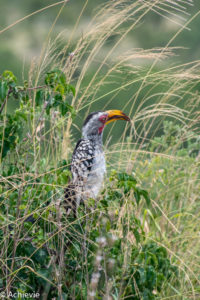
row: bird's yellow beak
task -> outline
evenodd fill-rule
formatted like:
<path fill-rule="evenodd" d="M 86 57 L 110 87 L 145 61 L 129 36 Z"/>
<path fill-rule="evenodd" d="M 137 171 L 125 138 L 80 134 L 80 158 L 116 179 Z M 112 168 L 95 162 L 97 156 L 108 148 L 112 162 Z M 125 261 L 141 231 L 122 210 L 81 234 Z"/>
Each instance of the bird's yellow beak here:
<path fill-rule="evenodd" d="M 107 120 L 105 124 L 108 124 L 113 121 L 119 120 L 123 120 L 130 121 L 130 118 L 125 114 L 121 111 L 119 110 L 109 110 L 105 112 L 109 115 L 108 116 Z"/>

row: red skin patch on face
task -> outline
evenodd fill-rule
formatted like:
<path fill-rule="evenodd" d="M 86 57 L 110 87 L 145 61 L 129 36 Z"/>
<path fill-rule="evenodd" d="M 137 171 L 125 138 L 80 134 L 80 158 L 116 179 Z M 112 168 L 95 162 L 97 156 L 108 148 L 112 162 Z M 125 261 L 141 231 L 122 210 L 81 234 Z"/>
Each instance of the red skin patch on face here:
<path fill-rule="evenodd" d="M 100 134 L 101 134 L 105 126 L 105 123 L 103 126 L 99 127 L 98 132 Z"/>
<path fill-rule="evenodd" d="M 102 125 L 100 128 L 99 126 L 98 133 L 101 134 L 105 126 L 105 124 L 107 120 L 107 116 L 108 117 L 106 114 L 101 116 L 100 115 L 99 119 L 102 123 Z"/>

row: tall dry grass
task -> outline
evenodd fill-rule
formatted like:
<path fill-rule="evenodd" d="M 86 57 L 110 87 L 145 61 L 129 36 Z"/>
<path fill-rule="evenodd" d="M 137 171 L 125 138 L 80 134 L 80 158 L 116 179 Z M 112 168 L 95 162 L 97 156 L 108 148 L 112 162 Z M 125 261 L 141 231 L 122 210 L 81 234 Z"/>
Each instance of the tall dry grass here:
<path fill-rule="evenodd" d="M 63 34 L 59 35 L 55 40 L 51 41 L 51 34 L 64 7 L 71 4 L 66 1 L 62 1 L 54 5 L 62 5 L 48 34 L 39 59 L 32 62 L 29 75 L 29 84 L 36 87 L 42 80 L 44 73 L 52 67 L 59 67 L 65 72 L 68 82 L 74 84 L 76 89 L 76 95 L 71 102 L 78 114 L 85 117 L 94 107 L 104 111 L 115 103 L 116 98 L 121 97 L 117 103 L 131 118 L 131 126 L 126 125 L 118 136 L 118 128 L 114 123 L 107 131 L 107 136 L 104 142 L 107 161 L 110 169 L 125 170 L 129 173 L 134 172 L 141 185 L 145 186 L 151 194 L 153 210 L 160 211 L 157 218 L 142 206 L 135 211 L 139 218 L 144 218 L 147 238 L 161 244 L 167 249 L 172 261 L 176 262 L 182 275 L 181 285 L 177 290 L 167 285 L 159 299 L 198 299 L 199 273 L 199 192 L 200 188 L 199 173 L 199 154 L 195 160 L 186 161 L 185 157 L 178 156 L 177 152 L 178 144 L 171 146 L 163 152 L 151 151 L 149 147 L 153 138 L 162 132 L 164 120 L 169 119 L 180 125 L 184 129 L 180 138 L 180 142 L 190 140 L 188 133 L 199 135 L 199 95 L 196 88 L 199 83 L 199 61 L 187 63 L 168 65 L 170 58 L 179 51 L 179 47 L 172 47 L 172 43 L 181 32 L 188 29 L 192 20 L 200 13 L 190 16 L 187 11 L 187 5 L 191 5 L 193 1 L 164 1 L 160 0 L 150 1 L 141 0 L 135 1 L 119 0 L 109 2 L 96 9 L 83 33 L 77 39 L 77 34 L 88 1 L 85 1 L 73 31 L 65 46 L 58 53 L 57 48 L 60 42 L 63 46 Z M 49 129 L 42 136 L 45 146 L 45 159 L 43 168 L 47 168 L 46 172 L 41 173 L 38 164 L 43 155 L 36 135 L 38 124 L 37 113 L 32 122 L 35 172 L 34 184 L 47 173 L 53 173 L 47 166 L 52 163 L 56 171 L 58 169 L 57 164 L 61 157 L 68 159 L 76 142 L 71 134 L 76 130 L 80 130 L 69 116 L 52 119 Z M 153 12 L 179 25 L 177 31 L 163 48 L 157 48 L 145 50 L 125 47 L 134 31 L 141 22 L 145 22 L 146 15 Z M 61 222 L 62 210 L 58 205 L 63 195 L 59 192 L 63 185 L 58 184 L 56 192 L 49 197 L 49 206 L 56 207 L 56 219 L 50 218 L 46 220 L 49 228 L 56 226 L 57 230 L 46 238 L 45 244 L 57 236 L 60 251 L 55 254 L 49 264 L 59 271 L 54 280 L 48 280 L 61 295 L 62 271 L 65 267 L 64 256 L 64 237 L 70 240 L 69 221 Z M 2 263 L 6 265 L 5 259 L 9 241 L 9 232 L 5 232 L 2 248 Z M 24 221 L 19 218 L 15 221 L 18 227 L 15 233 L 15 248 L 22 241 L 18 239 Z M 9 291 L 13 280 L 17 277 L 17 273 L 7 269 L 8 283 L 7 290 Z M 23 167 L 20 179 L 23 183 L 19 186 L 13 185 L 13 189 L 19 190 L 30 183 L 26 181 Z M 173 190 L 179 189 L 183 198 L 179 198 L 178 206 L 173 197 Z M 166 167 L 172 172 L 167 172 L 166 181 L 160 175 Z M 131 95 L 128 99 L 122 98 L 123 92 L 129 89 Z M 130 208 L 125 201 L 122 213 L 128 213 Z M 28 195 L 27 202 L 27 211 L 34 199 Z M 118 38 L 107 47 L 107 41 L 114 36 Z M 120 236 L 122 231 L 119 214 L 119 228 L 115 233 Z M 127 243 L 134 244 L 135 240 L 127 235 Z M 46 208 L 40 206 L 35 212 L 45 212 Z M 117 135 L 118 139 L 116 143 L 112 145 L 112 137 Z M 58 267 L 55 258 L 59 254 L 61 258 Z M 30 257 L 25 260 L 20 268 L 24 268 Z M 87 232 L 82 232 L 83 238 L 87 240 Z M 163 91 L 157 91 L 157 87 L 163 87 Z M 89 78 L 90 70 L 95 70 Z M 180 177 L 176 174 L 180 168 Z M 6 178 L 11 183 L 12 178 Z M 80 240 L 78 234 L 75 239 Z M 117 81 L 118 86 L 113 85 Z"/>

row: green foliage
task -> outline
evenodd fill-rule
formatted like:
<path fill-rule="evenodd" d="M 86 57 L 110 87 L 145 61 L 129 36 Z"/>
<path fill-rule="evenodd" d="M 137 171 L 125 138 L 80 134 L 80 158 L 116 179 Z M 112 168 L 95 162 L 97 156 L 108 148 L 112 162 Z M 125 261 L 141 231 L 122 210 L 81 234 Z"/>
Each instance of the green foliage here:
<path fill-rule="evenodd" d="M 20 241 L 17 245 L 15 256 L 20 258 L 15 262 L 13 271 L 18 273 L 14 280 L 15 289 L 24 293 L 37 292 L 43 295 L 47 293 L 49 298 L 59 297 L 55 288 L 58 269 L 54 265 L 52 258 L 56 261 L 56 265 L 60 265 L 60 260 L 56 253 L 58 245 L 62 238 L 65 245 L 63 255 L 64 263 L 62 271 L 62 295 L 66 300 L 73 296 L 77 299 L 87 299 L 91 293 L 95 293 L 97 298 L 102 299 L 101 295 L 105 294 L 110 284 L 109 294 L 116 298 L 123 297 L 134 299 L 156 299 L 165 282 L 173 276 L 177 278 L 177 268 L 170 263 L 166 249 L 158 244 L 147 240 L 141 222 L 134 213 L 135 203 L 131 190 L 135 191 L 141 188 L 135 186 L 137 181 L 131 176 L 125 173 L 114 173 L 110 179 L 110 185 L 107 192 L 109 196 L 105 195 L 97 205 L 96 211 L 92 212 L 88 206 L 87 211 L 89 218 L 81 206 L 79 210 L 79 218 L 83 220 L 80 222 L 76 220 L 62 218 L 62 230 L 59 234 L 56 222 L 56 211 L 49 201 L 53 200 L 55 191 L 59 192 L 57 184 L 61 179 L 62 185 L 67 183 L 62 179 L 69 174 L 66 165 L 66 161 L 60 161 L 58 171 L 50 170 L 51 172 L 30 185 L 25 185 L 20 200 L 19 213 L 16 217 L 16 208 L 20 192 L 9 190 L 5 184 L 2 189 L 10 195 L 0 200 L 4 203 L 2 213 L 5 217 L 1 224 L 10 224 L 8 233 L 9 244 L 7 255 L 12 257 L 15 235 L 17 234 Z M 120 219 L 122 227 L 122 236 L 118 237 L 114 234 L 118 231 L 119 212 L 112 209 L 111 203 L 117 203 L 116 195 L 120 201 L 119 211 L 123 207 L 122 199 L 126 199 L 128 207 Z M 124 181 L 125 177 L 134 184 L 130 187 L 128 196 Z M 6 175 L 17 174 L 19 170 L 11 167 Z M 9 215 L 6 219 L 6 202 L 10 204 Z M 30 199 L 34 196 L 34 202 L 29 205 L 26 199 Z M 5 283 L 5 278 L 1 272 L 2 288 Z M 29 217 L 24 219 L 24 216 L 31 216 L 34 211 L 34 220 Z M 6 232 L 1 230 L 1 239 Z M 130 241 L 127 236 L 131 236 L 135 241 Z M 11 261 L 6 265 L 11 268 Z M 119 189 L 118 195 L 114 192 Z M 125 254 L 126 247 L 129 251 Z M 47 185 L 51 183 L 51 188 Z M 38 187 L 37 182 L 41 183 Z M 128 217 L 130 218 L 127 224 Z"/>
<path fill-rule="evenodd" d="M 1 81 L 0 84 L 0 99 L 1 101 L 5 99 L 7 95 L 8 90 L 8 86 L 6 82 L 5 81 Z"/>
<path fill-rule="evenodd" d="M 164 121 L 163 124 L 163 135 L 159 137 L 155 137 L 151 142 L 150 147 L 150 151 L 159 152 L 164 152 L 172 155 L 176 148 L 176 155 L 181 156 L 186 156 L 189 152 L 189 155 L 194 157 L 197 155 L 200 148 L 200 140 L 199 135 L 192 131 L 193 130 L 188 130 L 187 127 L 180 126 L 179 124 L 176 124 L 171 121 Z"/>
<path fill-rule="evenodd" d="M 51 87 L 49 84 L 39 87 L 29 87 L 26 80 L 23 86 L 18 86 L 16 77 L 9 71 L 5 71 L 0 78 L 0 145 L 1 165 L 0 169 L 1 175 L 0 179 L 1 183 L 1 207 L 0 222 L 1 224 L 0 235 L 1 244 L 5 237 L 8 243 L 5 252 L 6 257 L 14 257 L 7 262 L 6 268 L 12 269 L 13 275 L 16 273 L 20 281 L 14 279 L 16 285 L 10 291 L 36 291 L 45 286 L 47 281 L 51 278 L 51 268 L 47 269 L 46 266 L 50 258 L 50 254 L 44 246 L 48 237 L 47 235 L 52 232 L 53 228 L 48 228 L 46 221 L 49 218 L 54 218 L 56 215 L 55 207 L 49 204 L 57 198 L 54 196 L 64 193 L 62 187 L 67 184 L 71 175 L 66 161 L 61 161 L 55 169 L 52 165 L 48 165 L 48 157 L 42 148 L 42 140 L 39 134 L 44 127 L 44 136 L 52 124 L 52 115 L 56 114 L 56 109 L 60 110 L 61 116 L 74 115 L 74 109 L 69 105 L 70 99 L 70 94 L 74 95 L 75 91 L 73 87 L 66 83 L 66 79 L 63 72 L 57 70 L 58 78 L 55 76 L 51 78 Z M 9 285 L 9 278 L 5 276 L 4 267 L 1 271 L 0 290 Z M 40 150 L 43 154 L 37 165 L 33 164 L 34 156 L 40 154 Z M 12 102 L 17 100 L 17 107 L 14 112 L 7 108 Z M 36 169 L 45 173 L 36 178 Z M 24 257 L 17 260 L 15 262 L 15 257 Z M 49 145 L 48 151 L 52 151 L 51 145 Z M 48 173 L 44 172 L 48 166 Z M 46 75 L 47 79 L 51 72 Z M 22 241 L 17 243 L 18 238 Z"/>
<path fill-rule="evenodd" d="M 75 112 L 74 108 L 70 105 L 69 106 L 68 101 L 66 97 L 69 93 L 72 93 L 74 97 L 75 95 L 75 88 L 71 85 L 66 83 L 66 77 L 64 73 L 60 70 L 59 69 L 55 69 L 46 74 L 45 81 L 46 85 L 51 89 L 51 92 L 46 94 L 47 102 L 46 110 L 48 114 L 50 113 L 50 109 L 53 108 L 59 107 L 62 116 L 69 112 L 74 116 L 75 116 Z M 36 104 L 40 103 L 43 98 L 43 96 L 40 91 L 38 91 L 36 97 Z M 52 93 L 53 90 L 53 95 Z"/>
<path fill-rule="evenodd" d="M 136 167 L 136 171 L 139 177 L 149 190 L 151 190 L 151 197 L 157 200 L 160 206 L 164 204 L 167 211 L 173 210 L 175 214 L 184 213 L 188 208 L 188 197 L 195 197 L 195 199 L 199 199 L 199 185 L 195 183 L 199 178 L 198 166 L 196 164 L 199 154 L 200 144 L 199 135 L 194 132 L 196 131 L 188 130 L 184 127 L 169 121 L 165 121 L 163 124 L 164 131 L 162 135 L 151 140 L 149 146 L 150 150 L 153 155 L 149 156 L 147 160 L 138 160 L 138 167 Z M 156 217 L 160 217 L 161 212 L 155 208 L 154 213 Z M 191 205 L 189 207 L 190 214 L 194 212 Z M 190 185 L 190 181 L 194 183 L 191 190 L 189 189 Z M 149 177 L 153 179 L 151 183 Z"/>
<path fill-rule="evenodd" d="M 129 193 L 132 188 L 134 190 L 134 194 L 137 204 L 139 204 L 142 195 L 146 201 L 147 205 L 151 204 L 150 203 L 150 199 L 147 191 L 143 189 L 141 189 L 137 186 L 137 182 L 135 178 L 133 176 L 129 175 L 126 173 L 120 173 L 117 175 L 118 183 L 117 187 L 122 188 L 123 186 L 124 193 L 125 195 Z"/>
<path fill-rule="evenodd" d="M 2 259 L 5 263 L 0 271 L 0 291 L 8 287 L 13 291 L 24 293 L 38 292 L 42 298 L 53 299 L 103 299 L 105 295 L 118 299 L 148 300 L 159 299 L 168 289 L 175 290 L 180 286 L 180 273 L 177 266 L 177 260 L 171 259 L 161 238 L 163 233 L 158 224 L 155 231 L 148 232 L 144 226 L 153 229 L 160 214 L 153 206 L 151 200 L 158 198 L 166 204 L 166 186 L 171 186 L 183 177 L 195 178 L 196 174 L 188 166 L 195 161 L 199 148 L 199 140 L 198 136 L 171 122 L 164 122 L 164 132 L 161 137 L 153 139 L 149 145 L 150 151 L 157 153 L 161 151 L 173 157 L 175 148 L 178 160 L 173 164 L 164 157 L 149 157 L 147 162 L 142 159 L 138 160 L 135 166 L 137 176 L 124 172 L 112 171 L 109 179 L 109 183 L 97 203 L 92 198 L 79 207 L 77 219 L 66 215 L 62 206 L 63 196 L 63 187 L 70 181 L 69 161 L 53 159 L 54 152 L 58 152 L 57 158 L 61 151 L 54 145 L 60 145 L 63 137 L 54 129 L 56 117 L 58 125 L 66 114 L 73 117 L 74 109 L 70 104 L 70 97 L 75 95 L 75 89 L 67 83 L 65 75 L 62 71 L 56 69 L 45 74 L 45 86 L 29 88 L 26 81 L 22 87 L 18 86 L 15 76 L 10 72 L 4 72 L 0 78 L 1 96 L 1 120 L 0 127 L 1 149 L 1 187 L 0 242 L 2 246 Z M 178 216 L 176 209 L 181 208 L 177 199 L 185 200 L 186 190 L 184 186 L 169 191 L 168 199 L 173 202 L 174 218 Z M 8 101 L 16 101 L 17 98 L 18 108 L 11 113 L 7 109 Z M 164 185 L 164 196 L 159 194 Z M 182 157 L 188 168 L 182 165 Z M 185 212 L 182 206 L 180 212 Z"/>
<path fill-rule="evenodd" d="M 151 1 L 151 5 L 145 5 L 148 1 L 86 1 L 78 0 L 67 3 L 67 9 L 59 2 L 47 7 L 48 14 L 34 13 L 29 15 L 32 21 L 25 24 L 37 29 L 39 23 L 45 29 L 50 28 L 48 36 L 44 30 L 27 30 L 30 34 L 20 40 L 20 44 L 25 41 L 33 44 L 37 53 L 45 39 L 38 65 L 33 64 L 30 70 L 30 80 L 19 86 L 15 76 L 9 71 L 4 72 L 0 78 L 0 243 L 1 247 L 0 296 L 2 291 L 39 292 L 41 299 L 131 299 L 135 300 L 144 299 L 199 299 L 200 288 L 199 271 L 199 197 L 200 193 L 199 160 L 199 64 L 197 60 L 190 63 L 188 57 L 199 58 L 198 41 L 200 20 L 198 16 L 199 4 L 189 5 L 192 1 Z M 79 117 L 73 127 L 69 121 L 66 142 L 73 140 L 77 126 L 81 124 L 86 112 L 109 107 L 125 108 L 134 120 L 125 132 L 121 122 L 113 126 L 115 133 L 110 144 L 122 135 L 116 150 L 119 164 L 114 160 L 116 151 L 108 151 L 106 160 L 113 155 L 113 166 L 119 165 L 121 171 L 113 171 L 104 192 L 99 198 L 98 204 L 93 198 L 80 206 L 77 219 L 66 215 L 62 207 L 63 189 L 70 179 L 69 162 L 61 159 L 62 138 L 68 116 L 75 117 L 75 106 L 79 111 Z M 21 74 L 20 58 L 12 56 L 12 50 L 16 52 L 15 41 L 19 37 L 25 18 L 18 23 L 19 34 L 15 34 L 14 25 L 8 26 L 3 34 L 8 34 L 11 43 L 1 43 L 1 68 L 10 66 Z M 41 7 L 43 1 L 24 1 L 25 5 L 18 7 L 19 1 L 6 1 L 8 11 L 24 9 L 24 15 Z M 61 34 L 54 39 L 54 25 L 65 25 L 66 18 L 75 25 L 66 44 Z M 47 73 L 37 86 L 29 86 L 35 74 L 42 75 L 48 64 L 62 65 L 65 71 L 54 69 Z M 8 24 L 5 12 L 1 18 L 3 31 Z M 71 105 L 75 92 L 74 87 L 70 85 L 71 79 L 77 81 L 76 97 Z M 190 39 L 190 52 L 175 47 L 180 45 L 188 48 L 187 35 Z M 178 52 L 181 63 L 177 64 L 177 56 L 172 57 L 172 51 Z M 127 49 L 134 39 L 138 46 Z M 170 45 L 169 40 L 173 42 L 173 47 L 159 48 L 163 45 Z M 72 144 L 65 144 L 68 155 Z M 112 132 L 106 131 L 104 138 L 112 136 Z M 91 7 L 95 9 L 96 17 L 91 11 Z M 168 118 L 173 121 L 161 123 Z M 97 10 L 97 2 L 102 6 Z M 121 168 L 129 170 L 129 175 Z M 162 135 L 152 139 L 158 133 Z M 191 30 L 184 30 L 188 25 Z M 126 133 L 131 134 L 126 140 Z M 91 22 L 86 22 L 87 16 Z"/>
<path fill-rule="evenodd" d="M 160 246 L 153 242 L 150 242 L 143 245 L 140 251 L 137 249 L 132 249 L 131 262 L 129 269 L 129 276 L 127 276 L 127 280 L 130 284 L 129 288 L 125 291 L 132 295 L 137 295 L 136 299 L 156 299 L 157 295 L 162 289 L 165 282 L 169 280 L 173 277 L 175 277 L 177 281 L 176 283 L 178 286 L 178 268 L 172 265 L 168 257 L 167 251 L 164 247 Z M 132 280 L 130 280 L 131 274 L 134 274 Z"/>
<path fill-rule="evenodd" d="M 72 216 L 66 217 L 62 207 L 58 204 L 63 198 L 63 188 L 69 181 L 71 176 L 67 161 L 56 162 L 56 169 L 48 160 L 44 151 L 41 156 L 37 169 L 41 174 L 36 177 L 35 166 L 32 162 L 31 156 L 34 150 L 34 144 L 27 145 L 24 129 L 26 125 L 31 130 L 34 112 L 40 118 L 41 113 L 46 113 L 47 119 L 52 109 L 59 108 L 62 116 L 62 108 L 57 100 L 65 101 L 67 94 L 74 91 L 66 82 L 64 74 L 58 70 L 54 70 L 46 75 L 45 81 L 46 87 L 36 90 L 35 101 L 35 108 L 32 109 L 31 100 L 27 93 L 28 89 L 26 82 L 23 87 L 17 87 L 12 73 L 5 73 L 1 82 L 5 82 L 8 88 L 2 92 L 4 102 L 13 93 L 13 89 L 18 90 L 17 95 L 19 106 L 11 115 L 5 110 L 2 116 L 5 121 L 2 125 L 2 143 L 3 147 L 2 156 L 3 160 L 1 172 L 2 176 L 1 189 L 0 242 L 7 241 L 5 255 L 12 258 L 7 261 L 0 274 L 0 288 L 3 289 L 12 280 L 11 291 L 17 291 L 23 293 L 39 292 L 41 297 L 56 298 L 61 297 L 56 287 L 61 284 L 63 300 L 73 297 L 77 299 L 88 299 L 92 293 L 100 299 L 107 292 L 114 297 L 131 297 L 131 299 L 155 299 L 160 292 L 165 282 L 173 276 L 177 277 L 177 269 L 170 262 L 165 248 L 149 241 L 144 230 L 144 225 L 134 212 L 144 197 L 145 205 L 150 206 L 150 196 L 146 190 L 142 189 L 133 175 L 122 172 L 113 171 L 110 177 L 110 184 L 97 204 L 91 198 L 86 205 L 79 208 L 79 218 L 74 220 Z M 6 275 L 6 269 L 12 270 L 10 277 Z M 124 202 L 126 202 L 126 208 L 122 216 L 120 211 L 124 209 Z M 36 147 L 40 144 L 40 139 Z"/>
<path fill-rule="evenodd" d="M 11 151 L 15 149 L 17 144 L 23 140 L 25 132 L 23 128 L 32 133 L 34 124 L 32 122 L 36 113 L 39 117 L 38 123 L 41 123 L 41 115 L 44 119 L 45 112 L 47 117 L 58 108 L 62 116 L 64 116 L 68 113 L 73 117 L 75 116 L 75 109 L 70 105 L 68 99 L 71 92 L 75 96 L 75 91 L 74 87 L 66 83 L 66 78 L 64 73 L 60 70 L 56 69 L 46 74 L 45 80 L 46 86 L 39 88 L 27 87 L 27 82 L 25 81 L 23 86 L 18 86 L 16 77 L 14 75 L 11 71 L 4 71 L 0 79 L 0 103 L 1 107 L 0 112 L 0 148 L 1 160 Z M 13 98 L 18 100 L 18 108 L 11 115 L 7 110 L 8 101 L 13 101 Z M 31 97 L 32 95 L 34 99 L 33 91 L 36 91 L 35 100 L 36 107 L 34 109 L 34 102 Z"/>

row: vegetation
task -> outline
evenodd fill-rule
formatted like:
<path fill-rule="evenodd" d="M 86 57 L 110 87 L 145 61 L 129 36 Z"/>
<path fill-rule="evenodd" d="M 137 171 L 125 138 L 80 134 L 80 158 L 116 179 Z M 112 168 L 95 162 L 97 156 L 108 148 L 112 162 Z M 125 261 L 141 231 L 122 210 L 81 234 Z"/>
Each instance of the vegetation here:
<path fill-rule="evenodd" d="M 150 11 L 171 19 L 174 11 L 173 1 L 167 6 L 161 1 L 127 1 L 119 0 L 109 2 L 101 6 L 91 21 L 86 32 L 78 39 L 69 38 L 65 46 L 60 36 L 50 41 L 51 29 L 38 61 L 31 64 L 28 80 L 21 83 L 11 71 L 3 71 L 0 77 L 0 206 L 0 253 L 0 295 L 8 298 L 16 292 L 15 299 L 21 299 L 25 293 L 29 293 L 29 299 L 35 299 L 34 293 L 39 293 L 39 299 L 145 299 L 199 299 L 200 291 L 199 201 L 200 185 L 199 160 L 200 156 L 199 121 L 199 61 L 178 64 L 170 66 L 171 58 L 177 49 L 170 48 L 170 44 L 192 18 L 180 27 L 164 48 L 144 49 L 128 49 L 122 53 L 118 48 L 141 21 L 145 21 Z M 90 110 L 120 108 L 131 116 L 131 125 L 117 123 L 107 128 L 104 136 L 108 170 L 104 188 L 98 200 L 90 199 L 78 209 L 78 217 L 66 216 L 63 206 L 63 190 L 69 181 L 71 175 L 69 170 L 70 154 L 78 137 L 82 119 Z M 184 2 L 180 2 L 178 16 L 186 10 Z M 63 2 L 56 20 L 65 7 Z M 81 20 L 81 13 L 73 33 Z"/>

